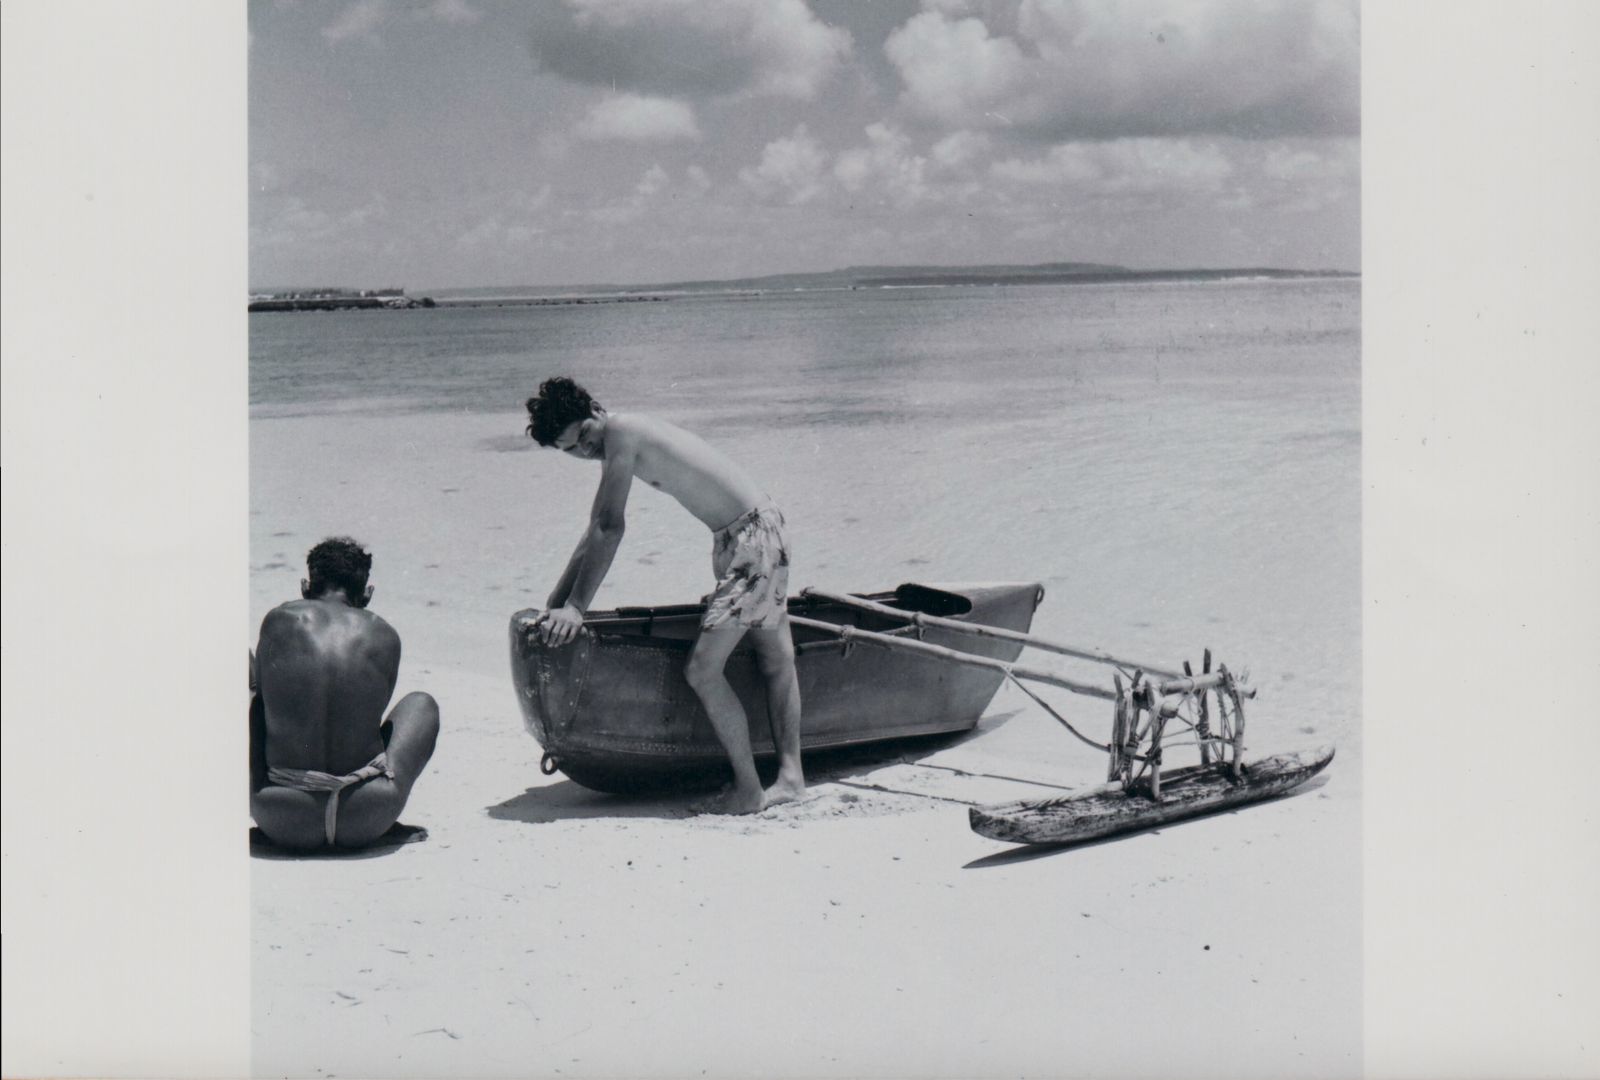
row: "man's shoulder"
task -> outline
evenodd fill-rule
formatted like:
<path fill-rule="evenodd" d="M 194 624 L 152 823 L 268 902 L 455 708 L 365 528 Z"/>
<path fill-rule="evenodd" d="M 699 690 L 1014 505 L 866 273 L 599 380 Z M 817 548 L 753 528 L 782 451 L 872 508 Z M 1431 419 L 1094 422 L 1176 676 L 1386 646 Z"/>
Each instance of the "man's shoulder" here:
<path fill-rule="evenodd" d="M 648 436 L 652 429 L 658 427 L 661 422 L 647 415 L 636 412 L 609 414 L 606 429 L 608 446 L 614 438 L 619 437 L 624 440 L 636 440 Z"/>
<path fill-rule="evenodd" d="M 636 413 L 611 415 L 607 424 L 603 455 L 606 460 L 611 461 L 624 457 L 631 458 L 646 446 L 661 441 L 658 422 L 647 416 Z"/>
<path fill-rule="evenodd" d="M 391 624 L 381 616 L 369 611 L 362 610 L 359 613 L 368 619 L 371 633 L 378 637 L 398 643 L 399 639 L 399 634 Z"/>
<path fill-rule="evenodd" d="M 285 602 L 270 610 L 263 621 L 263 629 L 281 628 L 286 629 L 295 627 L 311 630 L 338 622 L 348 624 L 358 624 L 367 631 L 378 636 L 398 638 L 398 634 L 385 619 L 371 611 L 317 600 L 299 599 Z"/>
<path fill-rule="evenodd" d="M 312 601 L 300 599 L 283 602 L 271 609 L 264 618 L 263 626 L 300 623 L 317 618 L 319 605 Z"/>
<path fill-rule="evenodd" d="M 649 445 L 667 446 L 678 444 L 687 439 L 695 440 L 699 438 L 681 426 L 653 415 L 640 413 L 628 413 L 616 417 L 611 430 L 622 436 L 622 444 L 634 448 Z"/>

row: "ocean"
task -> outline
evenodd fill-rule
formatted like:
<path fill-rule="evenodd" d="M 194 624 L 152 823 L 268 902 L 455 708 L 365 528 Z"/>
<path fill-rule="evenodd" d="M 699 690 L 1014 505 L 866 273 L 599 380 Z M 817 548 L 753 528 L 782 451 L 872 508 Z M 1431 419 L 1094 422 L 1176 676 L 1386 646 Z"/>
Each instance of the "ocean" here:
<path fill-rule="evenodd" d="M 1345 749 L 1360 742 L 1360 281 L 1321 280 L 917 288 L 678 296 L 664 302 L 251 315 L 252 566 L 276 571 L 253 588 L 257 618 L 302 554 L 272 530 L 306 482 L 279 470 L 270 431 L 286 423 L 297 432 L 356 426 L 412 448 L 346 452 L 350 527 L 388 536 L 387 512 L 407 485 L 430 491 L 389 545 L 422 561 L 479 559 L 484 621 L 541 600 L 576 538 L 597 476 L 581 463 L 530 451 L 521 403 L 546 375 L 571 373 L 613 411 L 651 411 L 697 431 L 741 460 L 787 511 L 797 552 L 792 587 L 887 588 L 902 581 L 1034 580 L 1048 590 L 1034 627 L 1041 633 L 1160 663 L 1199 659 L 1203 647 L 1251 675 L 1272 728 L 1251 743 L 1263 752 L 1334 738 Z M 698 526 L 654 491 L 630 503 L 630 532 L 597 604 L 691 601 L 709 587 Z M 389 493 L 362 503 L 354 488 Z"/>

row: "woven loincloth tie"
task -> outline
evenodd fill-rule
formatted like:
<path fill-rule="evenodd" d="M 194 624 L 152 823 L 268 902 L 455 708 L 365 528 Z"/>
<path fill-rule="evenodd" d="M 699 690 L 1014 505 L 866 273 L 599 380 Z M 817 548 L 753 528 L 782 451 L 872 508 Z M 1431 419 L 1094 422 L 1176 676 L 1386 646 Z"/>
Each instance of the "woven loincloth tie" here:
<path fill-rule="evenodd" d="M 372 761 L 354 772 L 341 776 L 319 771 L 276 767 L 269 769 L 268 778 L 272 783 L 285 787 L 306 792 L 328 792 L 325 814 L 325 833 L 327 845 L 335 843 L 337 812 L 339 795 L 345 788 L 379 776 L 394 779 L 394 774 L 387 761 L 386 752 L 380 752 Z"/>

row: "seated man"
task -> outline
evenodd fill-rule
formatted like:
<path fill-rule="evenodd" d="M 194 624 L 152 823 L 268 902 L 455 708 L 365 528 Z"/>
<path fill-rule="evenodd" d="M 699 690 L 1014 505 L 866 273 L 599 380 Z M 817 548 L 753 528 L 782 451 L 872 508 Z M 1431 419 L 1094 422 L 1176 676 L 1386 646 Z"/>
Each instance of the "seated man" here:
<path fill-rule="evenodd" d="M 383 712 L 396 686 L 401 648 L 399 636 L 385 620 L 365 610 L 374 590 L 367 582 L 372 556 L 351 539 L 329 538 L 316 545 L 307 556 L 309 580 L 302 580 L 302 599 L 281 604 L 265 616 L 251 667 L 251 815 L 264 834 L 278 845 L 306 850 L 323 846 L 362 847 L 379 838 L 398 820 L 415 782 L 432 756 L 439 729 L 439 709 L 430 694 L 410 692 L 385 717 Z"/>

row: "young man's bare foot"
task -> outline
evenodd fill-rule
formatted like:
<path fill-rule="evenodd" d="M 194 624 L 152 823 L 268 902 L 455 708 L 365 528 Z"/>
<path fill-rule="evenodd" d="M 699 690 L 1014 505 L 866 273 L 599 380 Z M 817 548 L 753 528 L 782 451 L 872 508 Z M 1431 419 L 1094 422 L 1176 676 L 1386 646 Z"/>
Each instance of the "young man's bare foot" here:
<path fill-rule="evenodd" d="M 772 806 L 797 800 L 803 797 L 805 793 L 805 786 L 803 780 L 789 780 L 781 776 L 769 787 L 764 792 L 765 806 Z"/>
<path fill-rule="evenodd" d="M 692 808 L 695 814 L 741 815 L 758 813 L 768 805 L 766 794 L 758 788 L 753 794 L 741 791 L 730 785 L 722 790 L 718 795 L 694 804 Z"/>

